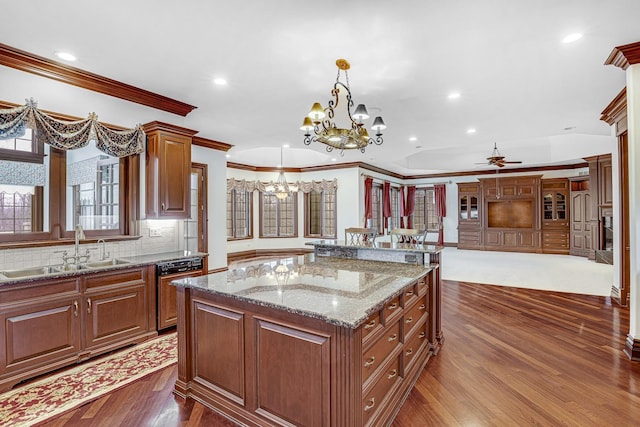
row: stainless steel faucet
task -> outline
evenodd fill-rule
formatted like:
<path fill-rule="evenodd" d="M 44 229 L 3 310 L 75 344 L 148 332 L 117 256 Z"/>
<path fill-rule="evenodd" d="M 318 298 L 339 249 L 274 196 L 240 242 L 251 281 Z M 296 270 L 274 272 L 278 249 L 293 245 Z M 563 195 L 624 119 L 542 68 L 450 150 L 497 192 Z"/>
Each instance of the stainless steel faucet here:
<path fill-rule="evenodd" d="M 99 248 L 100 248 L 100 260 L 105 260 L 109 258 L 110 254 L 106 250 L 106 243 L 104 239 L 98 239 L 97 243 Z"/>
<path fill-rule="evenodd" d="M 83 228 L 79 223 L 75 227 L 75 247 L 74 256 L 76 260 L 76 264 L 77 263 L 80 255 L 79 254 L 79 246 L 80 240 L 82 240 L 86 239 Z"/>

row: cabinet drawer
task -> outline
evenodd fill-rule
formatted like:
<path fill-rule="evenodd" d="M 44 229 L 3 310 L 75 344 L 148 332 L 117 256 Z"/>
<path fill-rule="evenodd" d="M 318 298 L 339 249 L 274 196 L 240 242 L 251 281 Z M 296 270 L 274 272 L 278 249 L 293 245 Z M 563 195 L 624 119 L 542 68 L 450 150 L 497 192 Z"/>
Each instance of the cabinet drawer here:
<path fill-rule="evenodd" d="M 417 286 L 418 291 L 418 295 L 421 296 L 428 292 L 429 286 L 429 275 L 428 275 L 420 279 L 419 280 Z"/>
<path fill-rule="evenodd" d="M 427 297 L 423 297 L 408 309 L 405 309 L 405 311 L 403 319 L 404 323 L 404 337 L 407 337 L 411 332 L 420 322 L 427 311 L 428 304 L 426 298 Z"/>
<path fill-rule="evenodd" d="M 407 308 L 406 307 L 410 306 L 417 301 L 418 296 L 417 283 L 416 283 L 405 290 L 403 294 L 404 307 Z"/>
<path fill-rule="evenodd" d="M 411 335 L 405 344 L 403 351 L 403 364 L 405 372 L 410 366 L 410 365 L 418 353 L 423 350 L 428 341 L 427 338 L 427 320 L 425 319 L 419 326 L 415 332 L 415 333 Z"/>
<path fill-rule="evenodd" d="M 363 352 L 362 361 L 362 378 L 363 384 L 370 377 L 389 355 L 400 343 L 400 325 L 398 321 L 390 327 L 388 327 L 372 345 L 371 347 Z"/>
<path fill-rule="evenodd" d="M 364 323 L 362 327 L 362 339 L 363 343 L 367 342 L 371 337 L 375 335 L 374 332 L 376 332 L 382 328 L 380 316 L 380 311 L 376 311 L 375 313 L 371 314 L 367 320 Z"/>
<path fill-rule="evenodd" d="M 90 290 L 95 288 L 125 284 L 139 284 L 145 282 L 145 269 L 139 268 L 138 269 L 124 270 L 119 270 L 111 272 L 105 272 L 92 276 L 87 276 L 86 281 L 86 290 Z"/>
<path fill-rule="evenodd" d="M 363 414 L 362 418 L 365 425 L 368 422 L 372 415 L 376 413 L 382 405 L 383 401 L 394 385 L 400 379 L 399 374 L 400 365 L 399 362 L 401 356 L 399 356 L 394 358 L 388 366 L 378 374 L 373 385 L 369 391 L 363 395 L 363 399 L 362 406 Z"/>
<path fill-rule="evenodd" d="M 400 305 L 400 296 L 398 296 L 386 303 L 382 311 L 384 318 L 385 324 L 389 324 L 389 319 L 391 319 L 395 316 L 399 315 L 401 313 L 402 309 Z"/>

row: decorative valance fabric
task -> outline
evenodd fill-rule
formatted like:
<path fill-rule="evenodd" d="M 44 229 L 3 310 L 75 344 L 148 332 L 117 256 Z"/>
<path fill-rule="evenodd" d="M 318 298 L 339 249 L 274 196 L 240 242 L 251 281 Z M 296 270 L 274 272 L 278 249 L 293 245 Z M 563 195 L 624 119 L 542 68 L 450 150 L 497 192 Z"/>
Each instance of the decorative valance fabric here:
<path fill-rule="evenodd" d="M 144 152 L 145 134 L 140 125 L 135 128 L 121 131 L 115 131 L 98 122 L 96 113 L 91 113 L 87 119 L 69 122 L 57 120 L 37 109 L 36 101 L 27 100 L 26 105 L 9 109 L 0 109 L 0 139 L 14 138 L 24 134 L 25 126 L 35 130 L 38 137 L 53 147 L 62 150 L 70 150 L 84 147 L 93 139 L 96 143 L 96 147 L 101 151 L 111 156 L 123 157 Z"/>
<path fill-rule="evenodd" d="M 241 180 L 231 178 L 227 180 L 227 190 L 246 191 L 252 192 L 256 190 L 263 192 L 273 191 L 276 183 L 272 181 L 268 182 Z M 302 191 L 303 193 L 327 191 L 329 191 L 337 189 L 337 179 L 329 181 L 325 180 L 308 182 L 300 181 L 293 183 L 288 183 L 290 188 L 296 191 Z"/>

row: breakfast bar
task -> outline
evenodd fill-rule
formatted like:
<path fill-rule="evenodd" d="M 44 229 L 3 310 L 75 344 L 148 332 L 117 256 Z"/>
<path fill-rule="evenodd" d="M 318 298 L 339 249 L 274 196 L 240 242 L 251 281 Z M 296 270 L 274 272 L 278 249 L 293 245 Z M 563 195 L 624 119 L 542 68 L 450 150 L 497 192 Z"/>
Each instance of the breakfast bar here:
<path fill-rule="evenodd" d="M 437 346 L 437 338 L 432 331 L 436 304 L 434 268 L 430 266 L 308 255 L 243 263 L 228 271 L 171 282 L 177 287 L 178 323 L 178 379 L 174 390 L 177 395 L 194 398 L 231 419 L 246 425 L 261 426 L 291 425 L 318 426 L 352 426 L 387 425 L 392 420 Z"/>

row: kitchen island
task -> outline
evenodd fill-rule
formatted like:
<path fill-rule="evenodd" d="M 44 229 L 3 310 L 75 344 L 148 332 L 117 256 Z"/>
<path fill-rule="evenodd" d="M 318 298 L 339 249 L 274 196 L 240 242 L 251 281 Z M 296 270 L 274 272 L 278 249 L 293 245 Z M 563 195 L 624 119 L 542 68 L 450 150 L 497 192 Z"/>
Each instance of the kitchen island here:
<path fill-rule="evenodd" d="M 434 270 L 431 266 L 323 257 L 309 255 L 243 264 L 229 271 L 176 281 L 178 305 L 178 378 L 174 392 L 183 397 L 191 397 L 243 424 L 257 426 L 295 425 L 312 426 L 345 426 L 386 425 L 392 420 L 434 351 L 435 339 L 430 333 L 435 307 L 433 280 Z"/>

